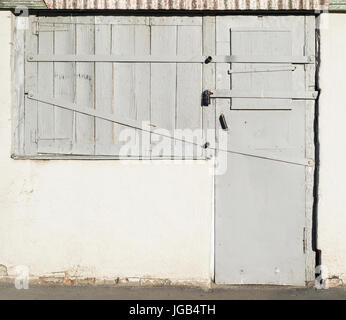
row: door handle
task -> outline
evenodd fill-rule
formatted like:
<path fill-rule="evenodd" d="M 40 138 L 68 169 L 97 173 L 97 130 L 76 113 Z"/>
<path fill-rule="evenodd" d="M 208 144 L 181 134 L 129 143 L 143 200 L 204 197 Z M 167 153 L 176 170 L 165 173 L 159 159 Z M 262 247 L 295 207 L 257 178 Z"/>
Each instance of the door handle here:
<path fill-rule="evenodd" d="M 222 129 L 224 130 L 228 130 L 228 126 L 224 115 L 222 112 L 221 115 L 219 117 L 220 124 Z"/>

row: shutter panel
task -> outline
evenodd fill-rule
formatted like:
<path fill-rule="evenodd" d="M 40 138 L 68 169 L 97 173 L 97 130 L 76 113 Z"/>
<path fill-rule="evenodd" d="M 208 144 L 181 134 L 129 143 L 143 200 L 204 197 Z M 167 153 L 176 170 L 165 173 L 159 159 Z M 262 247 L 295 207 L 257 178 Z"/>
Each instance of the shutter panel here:
<path fill-rule="evenodd" d="M 163 135 L 174 134 L 173 129 L 201 129 L 196 142 L 202 144 L 202 111 L 200 104 L 202 85 L 202 17 L 100 17 L 44 17 L 32 18 L 31 31 L 32 36 L 27 39 L 28 47 L 33 46 L 26 53 L 26 63 L 32 70 L 34 77 L 28 78 L 29 97 L 27 109 L 30 114 L 36 111 L 28 105 L 37 105 L 37 123 L 31 122 L 30 126 L 37 136 L 32 143 L 32 154 L 48 154 L 117 157 L 127 156 L 120 153 L 126 141 L 120 141 L 125 129 L 130 136 L 134 137 L 138 144 L 131 156 L 140 157 L 166 157 L 171 158 L 174 147 L 180 142 L 138 129 L 107 120 L 112 118 L 138 121 L 136 127 L 140 128 L 143 120 L 163 130 Z M 139 143 L 141 136 L 146 136 L 150 145 L 144 149 Z M 117 62 L 115 57 L 124 58 L 128 57 L 132 62 Z M 200 60 L 188 63 L 185 57 L 195 56 Z M 169 147 L 158 153 L 164 142 Z M 201 148 L 195 148 L 200 152 L 193 157 L 201 156 Z M 148 59 L 157 60 L 163 59 L 162 63 Z M 107 57 L 104 61 L 96 57 Z M 58 57 L 73 57 L 67 59 Z"/>

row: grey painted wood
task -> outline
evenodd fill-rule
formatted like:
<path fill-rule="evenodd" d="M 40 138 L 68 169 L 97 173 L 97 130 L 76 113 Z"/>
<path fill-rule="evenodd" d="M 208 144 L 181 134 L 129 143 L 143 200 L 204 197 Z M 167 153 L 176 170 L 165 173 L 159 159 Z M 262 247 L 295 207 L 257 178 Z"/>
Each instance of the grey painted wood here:
<path fill-rule="evenodd" d="M 25 133 L 24 140 L 24 151 L 26 155 L 35 155 L 37 151 L 37 101 L 25 99 L 25 108 L 24 129 Z M 29 92 L 37 94 L 37 78 L 38 74 L 37 69 L 37 62 L 32 63 L 25 61 L 25 92 Z M 31 29 L 27 29 L 25 33 L 25 50 L 31 54 L 37 54 L 38 48 L 38 42 L 37 35 L 32 33 Z M 30 25 L 34 24 L 35 18 L 31 16 L 29 20 Z"/>
<path fill-rule="evenodd" d="M 138 121 L 151 122 L 151 82 L 150 63 L 138 63 L 133 66 L 134 76 L 133 74 L 134 88 L 134 106 L 136 114 L 134 118 L 138 120 Z M 150 54 L 151 40 L 151 26 L 139 24 L 134 26 L 134 44 L 135 42 L 134 54 L 137 56 L 144 54 Z M 136 130 L 137 135 L 142 135 L 143 139 L 137 140 L 136 141 L 140 148 L 138 155 L 148 158 L 151 152 L 150 139 L 150 133 Z M 149 144 L 145 142 L 147 140 Z"/>
<path fill-rule="evenodd" d="M 55 110 L 54 106 L 40 102 L 38 102 L 38 107 L 37 122 L 38 130 L 37 137 L 38 141 L 41 140 L 50 140 L 55 139 Z M 55 93 L 54 86 L 54 62 L 39 62 L 38 65 L 37 95 L 45 97 L 53 97 Z M 54 36 L 55 36 L 53 31 L 49 31 L 40 34 L 38 44 L 38 52 L 41 54 L 54 54 Z M 45 19 L 44 17 L 40 18 L 40 22 Z M 57 110 L 58 112 L 61 110 Z"/>
<path fill-rule="evenodd" d="M 39 92 L 31 92 L 39 101 L 38 126 L 39 132 L 37 153 L 48 154 L 118 156 L 122 147 L 126 141 L 119 141 L 125 128 L 135 138 L 138 148 L 140 130 L 133 129 L 92 116 L 55 105 L 46 106 L 42 99 L 50 96 L 69 105 L 74 103 L 82 109 L 86 107 L 99 110 L 95 114 L 113 114 L 118 118 L 155 123 L 157 129 L 161 128 L 163 136 L 146 133 L 150 143 L 151 138 L 162 147 L 162 139 L 168 147 L 175 145 L 166 134 L 173 134 L 173 129 L 202 129 L 202 110 L 200 106 L 200 97 L 202 89 L 202 63 L 205 59 L 202 55 L 202 17 L 41 17 L 38 24 L 33 27 L 33 33 L 38 34 L 40 51 L 31 51 L 26 53 L 26 63 L 31 66 L 39 65 Z M 130 155 L 148 157 L 151 151 L 151 145 L 140 147 Z M 94 59 L 101 57 L 120 57 L 121 63 L 112 63 L 112 59 Z M 170 148 L 158 155 L 159 158 L 172 156 Z M 199 64 L 181 57 L 199 56 Z M 166 61 L 173 59 L 171 63 L 154 63 L 153 56 Z M 202 137 L 197 137 L 195 143 L 202 143 Z M 131 57 L 130 62 L 125 62 L 124 57 Z M 62 59 L 58 57 L 75 57 L 71 59 Z M 148 60 L 140 61 L 144 57 L 152 57 Z M 32 99 L 29 103 L 37 101 Z"/>
<path fill-rule="evenodd" d="M 95 63 L 77 62 L 76 65 L 76 103 L 89 108 L 95 108 L 95 94 L 94 90 L 95 82 Z M 83 154 L 94 155 L 95 130 L 95 121 L 94 117 L 76 113 L 75 118 L 75 134 L 74 153 L 79 154 Z M 94 17 L 76 17 L 76 54 L 95 54 L 95 34 Z M 84 25 L 78 24 L 79 21 L 84 22 L 89 22 L 89 25 Z"/>
<path fill-rule="evenodd" d="M 18 28 L 18 18 L 14 18 L 14 22 L 15 28 L 14 27 L 13 48 L 13 95 L 12 118 L 12 143 L 11 152 L 12 156 L 24 155 L 24 143 L 25 139 L 24 122 L 25 111 L 24 96 L 24 59 L 25 51 L 24 53 L 25 39 L 25 31 Z"/>
<path fill-rule="evenodd" d="M 175 129 L 188 130 L 186 133 L 202 128 L 202 109 L 200 106 L 202 87 L 201 75 L 202 69 L 201 64 L 176 63 L 176 94 Z M 202 29 L 199 24 L 198 26 L 177 26 L 177 55 L 185 55 L 189 54 L 198 55 L 202 54 Z M 202 149 L 189 143 L 182 143 L 174 140 L 175 150 L 183 150 L 184 154 L 181 156 L 194 157 L 201 157 Z M 202 136 L 202 130 L 192 133 L 195 137 L 196 141 L 199 145 L 203 145 Z M 185 137 L 184 132 L 183 132 L 181 137 Z M 184 147 L 182 149 L 178 147 Z"/>
<path fill-rule="evenodd" d="M 46 108 L 49 108 L 53 105 L 62 109 L 67 110 L 74 111 L 80 114 L 92 117 L 95 117 L 103 121 L 112 122 L 123 126 L 128 127 L 135 129 L 142 129 L 142 122 L 139 120 L 130 119 L 125 117 L 121 117 L 112 113 L 103 112 L 99 109 L 84 107 L 79 104 L 68 102 L 63 99 L 46 98 L 42 96 L 29 95 L 27 99 L 37 101 L 43 106 L 46 106 Z M 157 126 L 150 124 L 148 131 L 152 131 L 152 128 L 156 128 Z M 55 140 L 66 140 L 63 138 L 58 138 Z M 144 128 L 143 128 L 143 130 L 148 130 Z"/>
<path fill-rule="evenodd" d="M 133 119 L 136 117 L 136 113 L 134 97 L 134 93 L 135 89 L 134 84 L 134 65 L 130 63 L 114 63 L 113 67 L 114 69 L 114 111 L 117 116 Z M 135 49 L 135 41 L 134 37 L 135 33 L 135 25 L 114 25 L 112 28 L 112 53 L 118 55 L 129 54 L 133 54 Z M 114 134 L 116 141 L 116 147 L 115 151 L 118 155 L 123 144 L 121 140 L 121 132 L 127 128 L 121 125 L 114 124 Z M 128 129 L 130 135 L 135 135 L 136 131 L 133 129 Z"/>
<path fill-rule="evenodd" d="M 108 63 L 98 62 L 95 65 L 95 109 L 104 113 L 113 114 L 113 66 Z M 113 129 L 113 123 L 96 117 L 95 124 L 96 128 L 95 153 L 97 155 L 109 155 L 113 154 L 112 146 L 114 142 Z M 112 25 L 101 24 L 95 26 L 95 54 L 111 54 L 112 48 L 112 40 L 111 36 L 112 32 Z M 104 17 L 98 17 L 98 22 L 102 23 Z"/>
<path fill-rule="evenodd" d="M 216 210 L 216 246 L 215 275 L 217 283 L 246 284 L 281 284 L 304 285 L 306 280 L 306 254 L 303 244 L 306 234 L 306 215 L 311 213 L 306 210 L 306 170 L 303 166 L 232 154 L 228 154 L 226 174 L 216 176 L 215 202 Z M 233 98 L 226 101 L 216 100 L 217 119 L 222 112 L 225 116 L 229 127 L 227 144 L 229 149 L 243 149 L 253 153 L 284 158 L 306 158 L 306 102 L 301 100 L 253 98 Z M 217 17 L 217 27 L 216 36 L 217 54 L 243 55 L 250 52 L 256 55 L 288 55 L 303 55 L 305 46 L 305 17 L 243 17 Z M 217 64 L 217 89 L 253 91 L 305 92 L 306 88 L 305 80 L 306 76 L 304 65 L 293 70 L 265 73 L 234 73 L 224 76 L 229 65 Z M 254 68 L 253 64 L 233 64 L 230 69 L 238 71 Z M 311 33 L 309 41 L 314 42 Z M 259 67 L 269 67 L 262 63 Z M 248 31 L 249 27 L 258 29 Z M 308 54 L 314 54 L 311 49 Z"/>
<path fill-rule="evenodd" d="M 211 98 L 252 98 L 275 99 L 285 99 L 308 100 L 313 100 L 317 98 L 317 92 L 313 91 L 308 91 L 296 92 L 291 90 L 289 91 L 279 91 L 275 90 L 271 91 L 267 90 L 260 90 L 255 86 L 251 91 L 234 89 L 235 90 L 228 90 L 222 89 L 213 91 Z M 264 72 L 243 72 L 239 71 L 233 73 L 234 75 L 250 73 L 255 76 L 263 77 Z"/>
<path fill-rule="evenodd" d="M 209 143 L 211 147 L 215 147 L 215 134 L 216 106 L 216 100 L 212 98 L 211 102 L 210 107 L 202 108 L 203 127 L 204 141 L 205 142 Z M 216 54 L 216 26 L 215 17 L 203 17 L 203 54 L 207 56 L 212 56 Z M 203 64 L 203 90 L 209 90 L 214 91 L 216 83 L 216 64 Z M 213 149 L 208 149 L 205 151 L 206 157 L 212 157 L 216 155 Z"/>
<path fill-rule="evenodd" d="M 151 64 L 151 119 L 153 123 L 157 123 L 162 128 L 166 128 L 173 135 L 172 131 L 175 127 L 176 93 L 176 64 L 174 63 Z M 171 25 L 155 25 L 151 27 L 151 54 L 156 55 L 165 55 L 175 53 L 177 52 L 177 26 Z M 172 141 L 164 138 L 158 140 L 158 136 L 152 136 L 153 147 L 152 148 L 152 154 L 154 157 L 159 156 L 171 156 Z M 160 146 L 167 146 L 163 151 L 158 148 Z M 167 24 L 169 24 L 169 17 L 166 18 Z M 156 90 L 156 88 L 160 88 L 160 90 Z"/>
<path fill-rule="evenodd" d="M 33 55 L 29 57 L 30 61 L 44 61 L 49 62 L 53 61 L 68 62 L 106 62 L 139 63 L 143 63 L 147 62 L 152 63 L 186 63 L 190 64 L 192 63 L 199 64 L 204 63 L 208 57 L 207 55 L 201 56 L 200 54 L 192 55 L 188 53 L 184 54 L 180 54 L 174 55 L 170 54 L 160 55 L 145 55 L 141 54 L 137 55 L 129 54 L 125 54 L 119 55 L 115 54 L 103 54 L 89 55 L 85 54 L 71 55 L 61 55 L 45 54 Z M 268 56 L 228 55 L 212 55 L 210 63 L 259 63 L 268 63 L 272 64 L 283 63 L 313 63 L 310 61 L 314 61 L 314 56 L 288 56 L 284 55 L 276 56 Z M 179 29 L 182 30 L 185 28 L 188 30 L 200 30 L 200 27 L 192 26 L 188 27 L 184 26 L 180 26 Z M 51 31 L 48 29 L 43 32 Z"/>
<path fill-rule="evenodd" d="M 43 9 L 47 8 L 43 0 L 2 0 L 0 3 L 0 8 L 14 8 L 22 6 L 26 7 L 30 9 Z"/>
<path fill-rule="evenodd" d="M 75 116 L 73 112 L 69 110 L 65 110 L 57 106 L 52 106 L 50 114 L 49 109 L 45 111 L 48 105 L 42 104 L 39 113 L 45 114 L 47 118 L 41 115 L 43 126 L 46 119 L 51 129 L 51 134 L 47 136 L 43 135 L 39 137 L 37 153 L 72 154 L 73 146 Z M 51 24 L 53 26 L 48 31 L 38 32 L 40 46 L 43 52 L 47 50 L 56 54 L 75 54 L 75 27 L 70 24 L 65 26 L 63 31 L 61 31 L 61 25 L 67 22 L 71 22 L 72 17 L 39 17 L 38 31 L 41 25 Z M 51 64 L 46 63 L 48 70 L 53 70 L 45 74 L 39 75 L 43 86 L 45 82 L 52 86 L 52 90 L 42 90 L 43 97 L 54 97 L 58 99 L 62 99 L 67 102 L 73 102 L 75 98 L 75 63 L 71 62 L 55 62 Z M 50 39 L 48 49 L 46 47 L 46 38 Z M 39 68 L 45 63 L 39 62 Z"/>

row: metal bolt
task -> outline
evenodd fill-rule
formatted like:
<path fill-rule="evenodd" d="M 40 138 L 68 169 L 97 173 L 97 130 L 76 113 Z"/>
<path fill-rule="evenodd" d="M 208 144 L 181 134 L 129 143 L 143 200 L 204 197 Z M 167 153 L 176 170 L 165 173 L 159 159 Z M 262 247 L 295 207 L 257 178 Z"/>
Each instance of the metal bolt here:
<path fill-rule="evenodd" d="M 210 56 L 208 56 L 205 60 L 205 64 L 207 64 L 211 62 L 212 61 L 212 57 Z"/>
<path fill-rule="evenodd" d="M 208 142 L 206 142 L 203 146 L 204 149 L 207 149 L 209 147 L 210 143 Z"/>

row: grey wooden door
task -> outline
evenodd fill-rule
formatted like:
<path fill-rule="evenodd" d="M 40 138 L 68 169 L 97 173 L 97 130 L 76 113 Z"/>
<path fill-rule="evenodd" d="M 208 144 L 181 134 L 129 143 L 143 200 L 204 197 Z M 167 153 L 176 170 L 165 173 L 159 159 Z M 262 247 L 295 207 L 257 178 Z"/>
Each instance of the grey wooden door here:
<path fill-rule="evenodd" d="M 313 277 L 313 260 L 311 252 L 311 216 L 313 157 L 312 124 L 314 105 L 314 66 L 313 62 L 314 48 L 314 18 L 294 16 L 285 17 L 263 16 L 265 17 L 235 16 L 231 17 L 216 17 L 215 28 L 216 33 L 215 48 L 217 55 L 238 55 L 249 56 L 249 63 L 221 63 L 216 65 L 216 95 L 220 97 L 214 99 L 216 127 L 222 129 L 219 118 L 222 113 L 228 126 L 227 135 L 227 172 L 215 177 L 215 277 L 217 283 L 238 284 L 279 284 L 302 285 Z M 284 63 L 258 63 L 266 57 L 274 62 L 288 60 Z M 301 56 L 305 56 L 307 61 L 299 63 Z"/>

